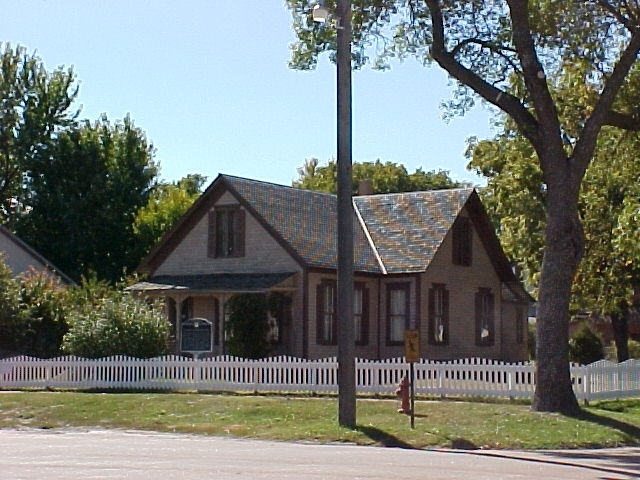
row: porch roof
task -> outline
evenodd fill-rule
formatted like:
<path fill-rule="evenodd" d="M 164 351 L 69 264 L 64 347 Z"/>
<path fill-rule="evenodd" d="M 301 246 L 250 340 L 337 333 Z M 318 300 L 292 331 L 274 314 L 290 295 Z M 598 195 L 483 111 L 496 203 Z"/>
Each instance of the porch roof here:
<path fill-rule="evenodd" d="M 150 277 L 147 281 L 140 282 L 127 288 L 128 291 L 144 293 L 161 293 L 194 291 L 207 292 L 218 292 L 263 291 L 276 286 L 293 276 L 295 272 L 283 272 L 281 273 L 259 273 L 255 274 L 239 273 L 226 273 L 199 275 L 163 275 Z"/>

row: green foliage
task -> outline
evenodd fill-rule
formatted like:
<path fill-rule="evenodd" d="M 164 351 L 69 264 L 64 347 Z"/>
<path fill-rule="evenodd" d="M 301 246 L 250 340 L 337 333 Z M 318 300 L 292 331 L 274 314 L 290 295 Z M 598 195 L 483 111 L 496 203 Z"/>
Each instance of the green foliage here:
<path fill-rule="evenodd" d="M 18 278 L 12 278 L 9 270 L 0 257 L 0 347 L 14 354 L 23 354 L 43 358 L 48 358 L 59 354 L 63 336 L 67 330 L 66 315 L 69 307 L 66 289 L 58 280 L 47 273 L 32 270 Z"/>
<path fill-rule="evenodd" d="M 104 283 L 93 282 L 86 285 L 76 294 L 76 298 L 86 298 L 86 302 L 70 313 L 68 318 L 69 330 L 64 337 L 62 348 L 65 353 L 90 358 L 97 358 L 115 355 L 126 355 L 141 358 L 150 358 L 168 353 L 168 341 L 170 326 L 166 319 L 161 305 L 154 303 L 150 304 L 115 289 L 106 289 Z"/>
<path fill-rule="evenodd" d="M 16 350 L 13 340 L 13 334 L 15 327 L 19 303 L 19 284 L 12 276 L 12 272 L 6 264 L 4 260 L 4 253 L 0 251 L 0 349 L 13 351 Z"/>
<path fill-rule="evenodd" d="M 269 327 L 268 321 L 269 303 L 267 297 L 262 294 L 239 294 L 231 297 L 225 305 L 229 312 L 229 316 L 225 324 L 225 328 L 228 338 L 226 345 L 230 354 L 241 357 L 256 359 L 266 357 L 273 349 L 267 339 L 267 335 Z"/>
<path fill-rule="evenodd" d="M 58 130 L 70 124 L 76 114 L 70 108 L 78 93 L 75 76 L 72 68 L 66 69 L 59 67 L 51 72 L 47 71 L 41 59 L 36 54 L 28 55 L 25 48 L 20 46 L 13 49 L 9 43 L 0 46 L 0 223 L 12 223 L 14 217 L 23 213 L 27 193 L 23 184 L 23 176 L 28 168 L 27 164 L 34 156 L 45 155 L 50 148 Z"/>
<path fill-rule="evenodd" d="M 203 186 L 206 181 L 206 177 L 195 174 L 186 176 L 177 182 L 170 183 L 160 183 L 153 188 L 147 204 L 139 209 L 136 214 L 133 227 L 136 240 L 136 246 L 139 252 L 137 257 L 143 258 L 160 239 L 166 233 L 171 229 L 200 195 Z"/>
<path fill-rule="evenodd" d="M 66 317 L 70 307 L 66 287 L 60 284 L 59 280 L 46 272 L 32 270 L 20 279 L 20 301 L 16 327 L 13 338 L 19 351 L 36 357 L 47 358 L 59 355 L 63 337 L 67 330 Z"/>
<path fill-rule="evenodd" d="M 133 224 L 137 211 L 146 205 L 157 174 L 157 168 L 153 160 L 154 150 L 142 132 L 129 117 L 112 125 L 105 116 L 92 125 L 87 121 L 61 132 L 49 153 L 30 159 L 27 182 L 30 193 L 29 204 L 32 209 L 29 215 L 21 217 L 16 226 L 18 235 L 75 280 L 94 272 L 99 278 L 114 282 L 122 278 L 125 271 L 131 271 L 140 261 Z"/>
<path fill-rule="evenodd" d="M 569 359 L 573 362 L 584 365 L 590 364 L 604 358 L 603 344 L 600 338 L 585 324 L 569 339 Z"/>
<path fill-rule="evenodd" d="M 355 162 L 352 166 L 352 175 L 353 193 L 357 192 L 361 180 L 371 180 L 373 192 L 382 194 L 391 193 L 456 188 L 469 185 L 465 183 L 456 182 L 450 178 L 448 171 L 428 172 L 418 169 L 410 175 L 404 166 L 391 162 L 383 162 L 377 160 L 373 162 Z M 337 164 L 335 160 L 330 160 L 326 166 L 320 166 L 317 159 L 313 158 L 305 161 L 304 165 L 298 169 L 299 179 L 292 183 L 294 187 L 331 193 L 337 193 Z"/>

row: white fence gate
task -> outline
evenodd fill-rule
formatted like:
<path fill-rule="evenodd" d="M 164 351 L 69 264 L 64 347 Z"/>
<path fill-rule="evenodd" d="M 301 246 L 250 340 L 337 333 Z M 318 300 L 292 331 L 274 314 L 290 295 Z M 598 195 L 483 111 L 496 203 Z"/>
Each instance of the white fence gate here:
<path fill-rule="evenodd" d="M 15 357 L 0 360 L 0 389 L 34 388 L 109 389 L 231 391 L 309 393 L 338 393 L 337 359 L 307 360 L 290 357 L 276 357 L 254 360 L 225 356 L 195 360 L 179 356 L 168 356 L 146 359 L 118 356 L 96 359 L 90 359 L 69 356 L 50 359 L 40 359 L 29 357 Z M 440 396 L 477 396 L 532 399 L 535 389 L 535 366 L 532 362 L 514 364 L 475 358 L 448 362 L 422 360 L 415 364 L 415 390 L 417 395 Z M 630 360 L 619 364 L 603 361 L 586 366 L 571 365 L 571 374 L 574 390 L 579 401 L 640 396 L 640 360 Z M 363 394 L 394 394 L 398 384 L 409 370 L 402 358 L 375 361 L 356 359 L 356 392 Z"/>

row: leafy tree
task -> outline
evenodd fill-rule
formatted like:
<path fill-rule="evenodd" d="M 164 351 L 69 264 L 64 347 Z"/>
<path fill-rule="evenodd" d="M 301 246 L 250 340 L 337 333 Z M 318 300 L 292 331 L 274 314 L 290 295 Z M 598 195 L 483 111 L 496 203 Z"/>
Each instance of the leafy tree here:
<path fill-rule="evenodd" d="M 353 191 L 357 192 L 361 180 L 371 180 L 374 193 L 390 193 L 455 188 L 468 185 L 469 184 L 452 181 L 447 171 L 428 172 L 418 169 L 410 175 L 404 166 L 391 162 L 382 163 L 379 159 L 374 162 L 355 162 L 352 167 Z M 330 160 L 326 166 L 320 166 L 317 159 L 313 158 L 305 161 L 304 165 L 298 169 L 299 179 L 292 184 L 295 187 L 332 193 L 337 193 L 337 164 L 335 160 Z"/>
<path fill-rule="evenodd" d="M 599 132 L 605 124 L 628 130 L 640 130 L 640 124 L 634 110 L 615 100 L 632 93 L 626 90 L 626 82 L 640 52 L 640 8 L 636 2 L 615 2 L 607 0 L 587 0 L 580 2 L 562 2 L 546 0 L 427 0 L 420 2 L 397 0 L 357 1 L 353 13 L 353 65 L 358 68 L 373 57 L 376 65 L 386 67 L 392 57 L 403 59 L 411 55 L 424 63 L 437 62 L 458 84 L 453 96 L 447 105 L 449 114 L 464 113 L 478 97 L 506 113 L 534 151 L 542 173 L 545 189 L 545 222 L 544 245 L 540 278 L 537 332 L 537 387 L 532 406 L 534 410 L 574 413 L 580 410 L 571 385 L 568 357 L 568 330 L 570 295 L 573 279 L 584 253 L 584 234 L 579 216 L 578 199 L 583 177 L 593 156 Z M 298 41 L 293 46 L 292 66 L 299 68 L 314 68 L 319 53 L 335 50 L 335 29 L 319 27 L 313 23 L 311 13 L 313 0 L 288 0 Z M 554 96 L 550 79 L 575 66 L 580 66 L 576 82 L 585 81 L 591 88 L 584 103 L 589 107 L 574 110 L 572 117 L 561 117 L 559 109 L 564 99 Z M 381 45 L 380 55 L 371 55 L 372 45 Z"/>
<path fill-rule="evenodd" d="M 27 186 L 31 195 L 27 200 L 32 211 L 21 218 L 15 227 L 19 235 L 63 271 L 76 280 L 93 272 L 100 278 L 114 282 L 121 278 L 124 272 L 133 269 L 140 260 L 134 229 L 134 219 L 139 209 L 146 205 L 157 175 L 157 168 L 153 160 L 154 150 L 143 133 L 128 116 L 122 121 L 112 125 L 105 116 L 93 124 L 86 121 L 60 132 L 56 141 L 46 155 L 37 155 L 28 162 Z"/>
<path fill-rule="evenodd" d="M 151 304 L 124 293 L 118 288 L 110 287 L 101 281 L 89 280 L 74 294 L 79 306 L 68 315 L 69 331 L 64 335 L 62 349 L 65 353 L 90 358 L 97 358 L 115 355 L 125 355 L 141 358 L 150 358 L 168 353 L 168 340 L 171 327 L 160 304 L 155 303 Z"/>
<path fill-rule="evenodd" d="M 206 181 L 206 177 L 196 174 L 191 174 L 174 183 L 160 183 L 153 188 L 147 204 L 138 210 L 135 217 L 133 226 L 138 252 L 137 257 L 143 258 L 160 239 L 166 233 L 170 230 L 199 196 Z"/>
<path fill-rule="evenodd" d="M 572 308 L 576 311 L 589 310 L 611 318 L 616 341 L 619 362 L 627 359 L 628 319 L 634 296 L 634 291 L 640 283 L 638 239 L 638 224 L 627 216 L 626 205 L 635 203 L 638 196 L 636 179 L 640 176 L 640 142 L 637 134 L 605 128 L 600 135 L 597 151 L 587 171 L 581 188 L 579 209 L 585 232 L 585 256 L 578 269 L 573 287 Z M 482 194 L 489 211 L 493 213 L 501 240 L 506 252 L 519 263 L 519 268 L 533 289 L 537 288 L 542 258 L 543 235 L 545 220 L 545 189 L 541 171 L 528 144 L 520 134 L 510 130 L 506 121 L 504 130 L 491 141 L 471 142 L 469 152 L 473 156 L 470 165 L 489 180 Z"/>
<path fill-rule="evenodd" d="M 26 169 L 25 163 L 35 156 L 46 154 L 58 131 L 68 125 L 77 114 L 69 109 L 78 94 L 78 89 L 72 68 L 65 69 L 60 67 L 48 73 L 40 58 L 34 54 L 28 55 L 25 48 L 20 46 L 13 49 L 9 43 L 0 46 L 0 222 L 9 223 L 23 204 L 24 194 L 23 176 Z"/>
<path fill-rule="evenodd" d="M 271 346 L 267 338 L 269 326 L 268 320 L 269 304 L 266 296 L 262 294 L 239 294 L 231 297 L 225 305 L 229 312 L 229 317 L 225 324 L 225 330 L 229 337 L 226 344 L 231 355 L 256 359 L 266 357 L 271 351 Z"/>

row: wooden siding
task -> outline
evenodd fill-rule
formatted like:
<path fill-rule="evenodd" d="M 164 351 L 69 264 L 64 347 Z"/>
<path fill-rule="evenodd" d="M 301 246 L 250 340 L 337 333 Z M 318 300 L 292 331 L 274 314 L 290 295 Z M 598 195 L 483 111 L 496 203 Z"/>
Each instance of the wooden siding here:
<path fill-rule="evenodd" d="M 300 266 L 285 250 L 258 222 L 252 215 L 248 214 L 244 216 L 246 221 L 245 256 L 237 258 L 211 258 L 207 255 L 208 233 L 208 215 L 204 216 L 173 251 L 154 273 L 154 275 L 188 275 L 230 272 L 237 273 L 262 273 L 296 271 L 301 271 Z M 229 194 L 225 194 L 216 205 L 229 205 Z"/>
<path fill-rule="evenodd" d="M 470 266 L 452 265 L 452 230 L 448 233 L 428 269 L 422 276 L 421 283 L 421 356 L 429 359 L 444 360 L 469 357 L 500 359 L 502 352 L 502 337 L 500 333 L 503 327 L 501 317 L 501 282 L 480 239 L 474 228 L 472 243 L 473 258 Z M 434 345 L 428 343 L 428 291 L 434 283 L 444 284 L 449 292 L 449 341 L 447 345 Z M 495 342 L 489 346 L 477 346 L 475 335 L 475 313 L 474 302 L 475 294 L 480 287 L 490 289 L 495 298 L 494 307 Z"/>
<path fill-rule="evenodd" d="M 34 257 L 27 251 L 19 245 L 15 243 L 12 239 L 0 232 L 0 252 L 4 254 L 4 261 L 14 274 L 17 275 L 28 271 L 32 267 L 39 271 L 48 270 L 47 266 Z"/>

